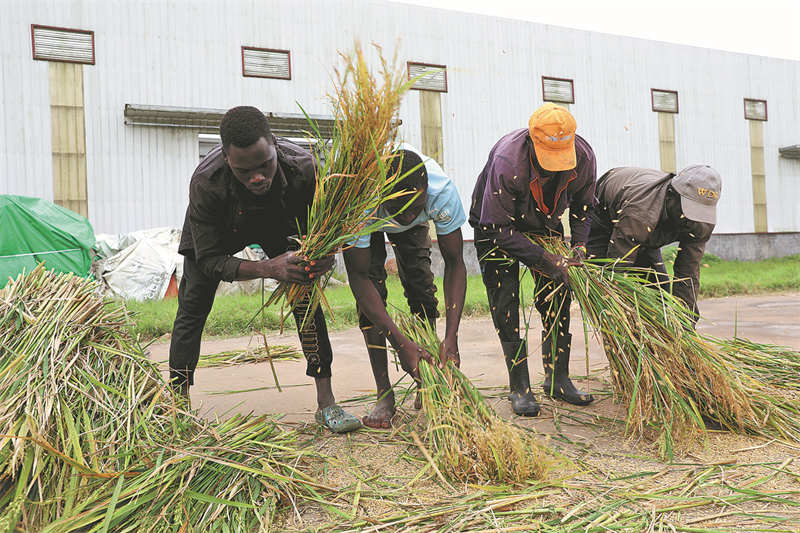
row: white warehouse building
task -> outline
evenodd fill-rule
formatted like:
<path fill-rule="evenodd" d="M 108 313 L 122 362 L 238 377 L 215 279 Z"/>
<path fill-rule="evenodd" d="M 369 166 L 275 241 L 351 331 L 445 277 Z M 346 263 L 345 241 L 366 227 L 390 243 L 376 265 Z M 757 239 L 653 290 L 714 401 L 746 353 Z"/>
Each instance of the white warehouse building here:
<path fill-rule="evenodd" d="M 172 2 L 0 1 L 0 194 L 28 195 L 54 201 L 86 216 L 98 233 L 122 233 L 164 226 L 183 226 L 191 174 L 216 131 L 221 113 L 234 105 L 254 105 L 268 114 L 277 134 L 297 135 L 302 110 L 321 119 L 331 116 L 326 97 L 341 52 L 349 53 L 358 39 L 366 49 L 375 41 L 409 73 L 435 70 L 404 98 L 400 113 L 402 138 L 437 158 L 458 187 L 465 209 L 469 206 L 473 186 L 492 146 L 503 134 L 527 125 L 528 116 L 546 100 L 566 105 L 576 118 L 579 133 L 594 147 L 599 175 L 615 166 L 645 166 L 673 172 L 693 163 L 707 163 L 724 177 L 717 228 L 707 249 L 725 258 L 752 259 L 800 252 L 800 62 L 747 55 L 390 2 L 331 1 L 323 2 Z"/>

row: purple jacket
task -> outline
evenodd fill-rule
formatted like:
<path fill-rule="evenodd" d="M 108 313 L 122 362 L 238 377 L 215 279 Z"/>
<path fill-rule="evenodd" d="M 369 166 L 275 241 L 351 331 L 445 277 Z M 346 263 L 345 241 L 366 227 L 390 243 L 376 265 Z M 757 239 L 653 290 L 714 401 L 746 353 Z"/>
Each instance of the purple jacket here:
<path fill-rule="evenodd" d="M 525 264 L 534 268 L 539 264 L 543 250 L 524 236 L 522 232 L 546 235 L 552 232 L 564 233 L 561 218 L 566 209 L 570 208 L 570 225 L 572 243 L 587 243 L 590 226 L 590 215 L 595 205 L 596 160 L 592 147 L 581 137 L 576 134 L 575 141 L 577 164 L 575 169 L 556 173 L 555 178 L 557 182 L 552 206 L 542 200 L 539 183 L 539 177 L 533 166 L 532 160 L 535 156 L 527 128 L 523 128 L 506 135 L 497 142 L 490 152 L 487 163 L 479 176 L 473 192 L 468 222 L 475 230 L 475 239 L 489 239 L 501 249 Z"/>

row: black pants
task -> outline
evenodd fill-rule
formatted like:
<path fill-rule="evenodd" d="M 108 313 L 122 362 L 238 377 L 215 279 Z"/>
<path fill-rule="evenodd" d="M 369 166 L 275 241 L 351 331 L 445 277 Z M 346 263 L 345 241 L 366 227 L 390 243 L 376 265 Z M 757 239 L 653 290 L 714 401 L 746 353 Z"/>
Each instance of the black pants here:
<path fill-rule="evenodd" d="M 519 261 L 500 250 L 494 250 L 494 245 L 481 234 L 476 232 L 474 241 L 494 325 L 501 342 L 517 342 L 521 341 L 519 316 L 520 296 Z M 535 306 L 541 317 L 544 330 L 548 332 L 552 331 L 551 338 L 559 331 L 565 334 L 569 333 L 571 297 L 569 291 L 562 291 L 548 302 L 545 300 L 553 288 L 549 278 L 532 270 L 534 285 L 533 289 L 536 294 Z M 553 327 L 557 318 L 558 329 Z M 550 287 L 542 290 L 548 283 Z"/>
<path fill-rule="evenodd" d="M 435 295 L 437 290 L 431 268 L 431 251 L 432 243 L 429 233 L 429 223 L 424 223 L 399 233 L 387 233 L 395 255 L 399 277 L 404 290 L 404 295 L 408 302 L 411 312 L 422 318 L 434 319 L 438 317 L 438 301 Z M 387 273 L 385 267 L 387 256 L 383 231 L 371 233 L 369 277 L 382 299 L 385 307 L 388 294 L 386 286 Z M 358 308 L 359 324 L 362 330 L 372 327 L 374 323 Z"/>
<path fill-rule="evenodd" d="M 176 385 L 186 382 L 190 385 L 194 384 L 194 374 L 199 358 L 202 334 L 208 316 L 212 308 L 219 281 L 209 277 L 201 271 L 194 259 L 187 256 L 184 260 L 184 273 L 179 287 L 178 308 L 171 339 L 169 364 L 170 378 Z M 304 355 L 307 361 L 307 375 L 316 378 L 324 378 L 331 377 L 332 352 L 323 310 L 319 307 L 303 331 L 299 329 L 307 303 L 299 302 L 294 311 L 294 315 Z"/>

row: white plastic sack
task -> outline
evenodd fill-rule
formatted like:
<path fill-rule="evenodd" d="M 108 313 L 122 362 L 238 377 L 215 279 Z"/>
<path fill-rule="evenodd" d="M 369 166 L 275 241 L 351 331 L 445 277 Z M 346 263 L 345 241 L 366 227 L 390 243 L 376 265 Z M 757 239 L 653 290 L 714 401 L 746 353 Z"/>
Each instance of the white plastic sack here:
<path fill-rule="evenodd" d="M 105 234 L 97 235 L 97 241 L 94 248 L 99 258 L 94 265 L 94 274 L 102 283 L 104 293 L 111 293 L 123 299 L 146 300 L 163 299 L 169 286 L 173 273 L 179 285 L 183 272 L 183 256 L 177 253 L 180 241 L 181 229 L 172 227 L 164 227 L 115 235 Z M 229 283 L 221 281 L 216 294 L 254 294 L 260 291 L 262 286 L 261 279 Z M 263 251 L 246 248 L 235 256 L 254 261 L 266 258 Z M 276 280 L 264 279 L 264 287 L 268 292 L 278 286 Z"/>
<path fill-rule="evenodd" d="M 166 293 L 171 278 L 178 264 L 175 256 L 182 257 L 177 254 L 149 239 L 141 239 L 123 249 L 111 257 L 98 262 L 98 271 L 107 290 L 119 297 L 126 300 L 131 299 L 140 301 L 162 299 Z"/>
<path fill-rule="evenodd" d="M 163 227 L 144 230 L 140 230 L 125 234 L 97 234 L 94 249 L 100 259 L 107 259 L 123 250 L 141 240 L 149 240 L 153 243 L 168 249 L 177 253 L 178 246 L 180 242 L 181 234 L 181 229 L 176 227 Z"/>

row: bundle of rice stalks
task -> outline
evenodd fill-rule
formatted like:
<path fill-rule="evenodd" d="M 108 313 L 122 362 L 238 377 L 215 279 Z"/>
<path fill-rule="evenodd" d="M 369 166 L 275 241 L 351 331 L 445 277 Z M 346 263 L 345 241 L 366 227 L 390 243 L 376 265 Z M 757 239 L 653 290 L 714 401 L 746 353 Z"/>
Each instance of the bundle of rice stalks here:
<path fill-rule="evenodd" d="M 800 402 L 797 395 L 773 380 L 765 380 L 764 375 L 777 371 L 781 363 L 767 353 L 745 356 L 730 345 L 701 336 L 694 329 L 691 315 L 682 302 L 664 290 L 647 282 L 637 270 L 616 268 L 614 261 L 586 261 L 581 267 L 569 267 L 570 286 L 588 323 L 600 332 L 611 369 L 612 384 L 615 392 L 628 406 L 627 429 L 639 436 L 652 429 L 658 433 L 661 453 L 672 459 L 675 444 L 706 430 L 705 422 L 710 421 L 732 431 L 782 438 L 800 441 Z M 551 253 L 568 256 L 571 251 L 562 241 L 530 237 Z M 796 361 L 790 368 L 798 369 Z"/>
<path fill-rule="evenodd" d="M 254 364 L 279 360 L 293 360 L 303 357 L 302 352 L 293 346 L 289 345 L 278 345 L 272 346 L 262 345 L 264 346 L 249 347 L 243 350 L 231 350 L 220 352 L 213 354 L 201 355 L 198 361 L 197 368 L 209 368 L 235 366 L 247 364 Z M 168 363 L 165 359 L 161 364 Z"/>
<path fill-rule="evenodd" d="M 406 80 L 403 72 L 385 59 L 380 48 L 376 46 L 382 66 L 376 76 L 369 70 L 361 47 L 357 43 L 354 56 L 342 54 L 344 69 L 334 81 L 335 89 L 329 99 L 336 122 L 330 142 L 322 138 L 313 122 L 309 121 L 317 137 L 318 177 L 314 199 L 308 216 L 307 233 L 300 242 L 299 253 L 313 260 L 334 254 L 357 236 L 371 233 L 379 221 L 374 216 L 381 202 L 391 198 L 390 192 L 398 176 L 387 176 L 387 168 L 397 136 L 395 120 L 402 97 L 414 81 Z M 331 312 L 322 292 L 325 280 L 316 280 L 313 285 L 282 284 L 274 291 L 268 305 L 284 298 L 291 309 L 300 301 L 310 300 L 305 316 L 313 314 L 320 302 Z"/>
<path fill-rule="evenodd" d="M 800 394 L 800 352 L 787 347 L 754 342 L 744 338 L 722 339 L 716 339 L 706 336 L 706 340 L 714 344 L 729 361 L 729 366 L 740 368 L 753 377 L 771 386 L 793 392 L 795 395 Z"/>
<path fill-rule="evenodd" d="M 422 382 L 421 393 L 422 403 L 427 421 L 427 437 L 434 452 L 433 458 L 439 470 L 452 479 L 467 483 L 520 483 L 544 478 L 554 462 L 547 454 L 546 446 L 529 432 L 499 417 L 486 402 L 480 392 L 450 360 L 443 370 L 422 360 L 419 369 Z M 396 321 L 406 336 L 421 345 L 438 359 L 440 350 L 440 340 L 427 323 L 402 314 Z"/>
<path fill-rule="evenodd" d="M 53 274 L 40 266 L 28 275 L 19 277 L 0 292 L 0 530 L 52 532 L 77 531 L 250 531 L 265 527 L 279 502 L 300 493 L 316 499 L 315 485 L 295 466 L 307 456 L 293 445 L 295 437 L 264 418 L 237 417 L 223 423 L 207 423 L 175 405 L 157 368 L 146 358 L 134 337 L 124 308 L 95 298 L 95 284 L 74 276 Z"/>

